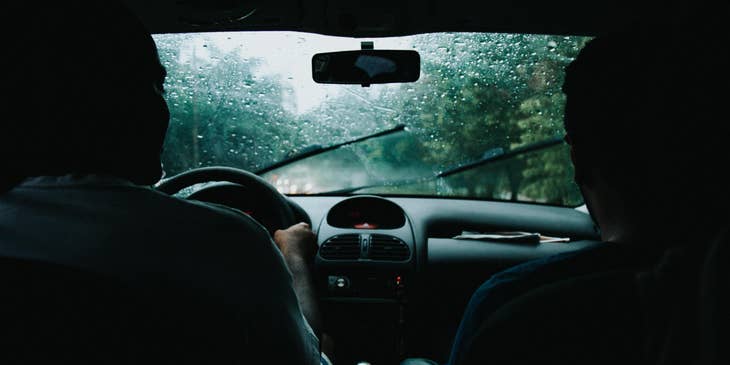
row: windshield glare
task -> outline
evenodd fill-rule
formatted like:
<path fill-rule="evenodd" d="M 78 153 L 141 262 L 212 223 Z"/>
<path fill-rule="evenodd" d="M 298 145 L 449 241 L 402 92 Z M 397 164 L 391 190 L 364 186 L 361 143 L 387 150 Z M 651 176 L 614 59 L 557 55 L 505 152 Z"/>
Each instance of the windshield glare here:
<path fill-rule="evenodd" d="M 421 78 L 415 83 L 372 85 L 373 86 L 315 84 L 311 76 L 311 58 L 315 53 L 359 49 L 362 40 L 292 32 L 238 32 L 234 33 L 163 34 L 154 36 L 167 71 L 166 96 L 172 115 L 162 161 L 168 176 L 203 166 L 231 166 L 255 172 L 313 146 L 324 147 L 382 131 L 404 124 L 405 131 L 363 141 L 298 161 L 263 174 L 264 178 L 286 194 L 314 194 L 367 185 L 371 186 L 356 193 L 441 196 L 533 202 L 573 206 L 581 204 L 581 195 L 572 180 L 573 171 L 565 144 L 515 156 L 443 178 L 431 179 L 435 174 L 500 151 L 509 151 L 563 134 L 562 120 L 564 97 L 560 90 L 564 69 L 589 38 L 522 34 L 442 33 L 371 39 L 376 49 L 413 49 L 421 53 Z M 421 177 L 408 184 L 391 183 Z"/>

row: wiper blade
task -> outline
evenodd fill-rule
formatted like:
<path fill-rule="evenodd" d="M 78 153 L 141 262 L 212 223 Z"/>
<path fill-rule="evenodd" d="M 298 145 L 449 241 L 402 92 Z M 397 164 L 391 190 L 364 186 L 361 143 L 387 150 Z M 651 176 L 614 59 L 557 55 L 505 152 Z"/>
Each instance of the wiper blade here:
<path fill-rule="evenodd" d="M 447 169 L 436 174 L 422 177 L 384 181 L 371 184 L 329 191 L 317 194 L 318 195 L 327 195 L 348 194 L 356 192 L 363 189 L 388 186 L 396 187 L 401 186 L 432 181 L 470 170 L 482 166 L 528 153 L 537 151 L 557 145 L 562 144 L 564 140 L 562 136 L 556 136 L 551 138 L 516 148 L 505 152 L 502 148 L 489 149 L 480 159 Z"/>
<path fill-rule="evenodd" d="M 446 177 L 498 161 L 511 158 L 519 155 L 544 149 L 563 143 L 564 139 L 562 136 L 557 136 L 544 140 L 523 146 L 504 152 L 501 148 L 489 150 L 482 158 L 456 167 L 445 170 L 435 175 L 435 177 L 440 178 Z"/>
<path fill-rule="evenodd" d="M 406 126 L 404 124 L 400 124 L 392 128 L 368 135 L 367 135 L 343 142 L 326 146 L 314 145 L 309 146 L 294 154 L 281 160 L 256 171 L 255 174 L 259 175 L 284 166 L 303 159 L 330 151 L 345 146 L 365 141 L 369 139 L 376 138 L 391 134 L 405 130 Z"/>

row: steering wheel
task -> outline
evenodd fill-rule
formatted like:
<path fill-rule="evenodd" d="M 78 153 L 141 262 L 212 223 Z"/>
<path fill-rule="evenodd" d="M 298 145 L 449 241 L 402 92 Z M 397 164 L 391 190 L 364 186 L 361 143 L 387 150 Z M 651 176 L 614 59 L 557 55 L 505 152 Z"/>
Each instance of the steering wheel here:
<path fill-rule="evenodd" d="M 250 172 L 232 167 L 203 167 L 184 172 L 162 181 L 156 186 L 157 190 L 172 195 L 183 189 L 200 183 L 213 182 L 228 182 L 222 184 L 214 185 L 202 189 L 192 194 L 187 198 L 222 204 L 237 208 L 236 204 L 228 204 L 230 196 L 238 196 L 242 200 L 257 201 L 259 206 L 265 206 L 268 213 L 265 219 L 257 219 L 271 234 L 278 229 L 284 229 L 296 223 L 294 213 L 286 197 L 265 180 Z"/>

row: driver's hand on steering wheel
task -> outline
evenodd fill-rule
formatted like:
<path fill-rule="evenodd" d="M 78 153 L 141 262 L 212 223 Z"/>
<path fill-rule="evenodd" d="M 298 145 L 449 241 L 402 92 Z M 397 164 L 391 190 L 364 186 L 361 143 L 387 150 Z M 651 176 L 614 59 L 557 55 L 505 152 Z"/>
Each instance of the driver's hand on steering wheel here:
<path fill-rule="evenodd" d="M 315 236 L 307 223 L 298 223 L 286 229 L 275 231 L 273 237 L 274 241 L 282 253 L 288 263 L 299 261 L 307 263 L 312 261 L 317 251 L 318 247 L 316 243 Z"/>

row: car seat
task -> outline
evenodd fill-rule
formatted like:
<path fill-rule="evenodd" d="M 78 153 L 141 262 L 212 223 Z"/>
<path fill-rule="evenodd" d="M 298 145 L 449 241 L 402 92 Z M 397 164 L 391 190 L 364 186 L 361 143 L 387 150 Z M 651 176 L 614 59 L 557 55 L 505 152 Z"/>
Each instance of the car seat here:
<path fill-rule="evenodd" d="M 724 233 L 718 236 L 713 245 L 709 248 L 701 274 L 699 306 L 700 353 L 699 360 L 700 365 L 730 364 L 730 353 L 728 339 L 730 339 L 730 301 L 728 297 L 730 290 L 730 273 L 728 269 L 730 262 L 729 246 L 730 242 L 730 229 L 726 228 Z"/>
<path fill-rule="evenodd" d="M 46 364 L 53 363 L 97 364 L 232 363 L 242 359 L 245 354 L 245 339 L 237 335 L 235 321 L 215 304 L 199 300 L 180 291 L 157 288 L 132 287 L 114 278 L 88 271 L 45 262 L 6 257 L 0 257 L 0 336 L 3 342 L 0 351 L 0 363 Z"/>

